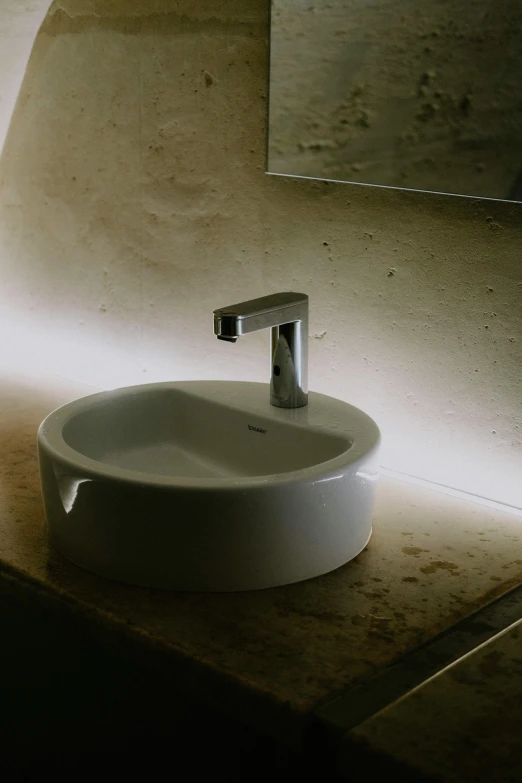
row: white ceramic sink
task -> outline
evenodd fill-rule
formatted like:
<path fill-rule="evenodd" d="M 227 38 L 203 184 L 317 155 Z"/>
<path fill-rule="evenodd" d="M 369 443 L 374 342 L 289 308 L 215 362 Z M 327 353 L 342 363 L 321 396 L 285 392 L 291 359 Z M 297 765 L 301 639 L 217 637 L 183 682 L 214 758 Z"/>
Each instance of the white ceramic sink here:
<path fill-rule="evenodd" d="M 195 591 L 229 591 L 258 589 L 300 581 L 335 569 L 358 555 L 370 538 L 379 431 L 374 421 L 357 408 L 323 395 L 310 393 L 308 406 L 287 410 L 270 405 L 267 385 L 237 382 L 182 382 L 135 386 L 89 396 L 68 404 L 51 413 L 40 426 L 37 440 L 44 505 L 51 541 L 64 556 L 85 569 L 116 580 L 144 586 Z"/>

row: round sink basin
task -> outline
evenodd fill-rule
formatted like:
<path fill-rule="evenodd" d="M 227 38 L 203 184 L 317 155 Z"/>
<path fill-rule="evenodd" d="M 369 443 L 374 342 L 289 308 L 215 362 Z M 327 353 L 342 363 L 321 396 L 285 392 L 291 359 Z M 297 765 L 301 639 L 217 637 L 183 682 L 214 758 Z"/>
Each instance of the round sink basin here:
<path fill-rule="evenodd" d="M 311 392 L 306 408 L 284 409 L 270 406 L 268 385 L 237 382 L 196 381 L 135 386 L 87 396 L 57 409 L 42 422 L 38 435 L 38 452 L 45 512 L 51 541 L 63 555 L 81 567 L 108 578 L 143 586 L 192 591 L 233 591 L 266 588 L 304 580 L 331 571 L 355 557 L 369 541 L 380 435 L 376 423 L 360 410 L 341 401 Z"/>

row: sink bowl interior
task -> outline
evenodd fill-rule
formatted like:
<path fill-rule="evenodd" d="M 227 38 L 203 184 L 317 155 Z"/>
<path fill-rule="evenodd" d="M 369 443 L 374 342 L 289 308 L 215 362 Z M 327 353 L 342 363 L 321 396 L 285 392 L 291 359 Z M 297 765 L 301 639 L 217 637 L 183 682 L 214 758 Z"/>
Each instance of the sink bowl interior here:
<path fill-rule="evenodd" d="M 179 389 L 155 389 L 148 393 L 132 394 L 116 399 L 107 398 L 71 417 L 63 427 L 63 437 L 68 446 L 84 456 L 110 466 L 151 474 L 173 477 L 205 478 L 262 476 L 292 472 L 328 461 L 347 451 L 352 443 L 347 436 L 277 420 L 202 398 L 196 398 Z"/>

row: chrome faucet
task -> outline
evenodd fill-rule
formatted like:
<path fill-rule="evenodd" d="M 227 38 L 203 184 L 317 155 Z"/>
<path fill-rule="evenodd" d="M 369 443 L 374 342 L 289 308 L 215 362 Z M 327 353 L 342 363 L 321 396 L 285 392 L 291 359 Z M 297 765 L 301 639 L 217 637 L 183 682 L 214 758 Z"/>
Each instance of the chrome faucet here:
<path fill-rule="evenodd" d="M 284 408 L 296 408 L 306 406 L 308 401 L 308 295 L 290 292 L 282 292 L 229 306 L 214 311 L 214 332 L 219 339 L 234 342 L 242 335 L 271 327 L 271 366 L 270 401 L 272 405 Z"/>

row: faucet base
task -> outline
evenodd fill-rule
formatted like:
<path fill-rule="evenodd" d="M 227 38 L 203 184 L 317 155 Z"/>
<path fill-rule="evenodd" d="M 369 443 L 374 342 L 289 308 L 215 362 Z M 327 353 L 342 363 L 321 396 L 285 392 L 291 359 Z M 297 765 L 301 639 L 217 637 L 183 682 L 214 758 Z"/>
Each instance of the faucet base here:
<path fill-rule="evenodd" d="M 288 408 L 305 407 L 308 403 L 308 398 L 306 385 L 307 371 L 306 363 L 307 325 L 305 319 L 271 327 L 271 404 L 277 407 Z"/>

